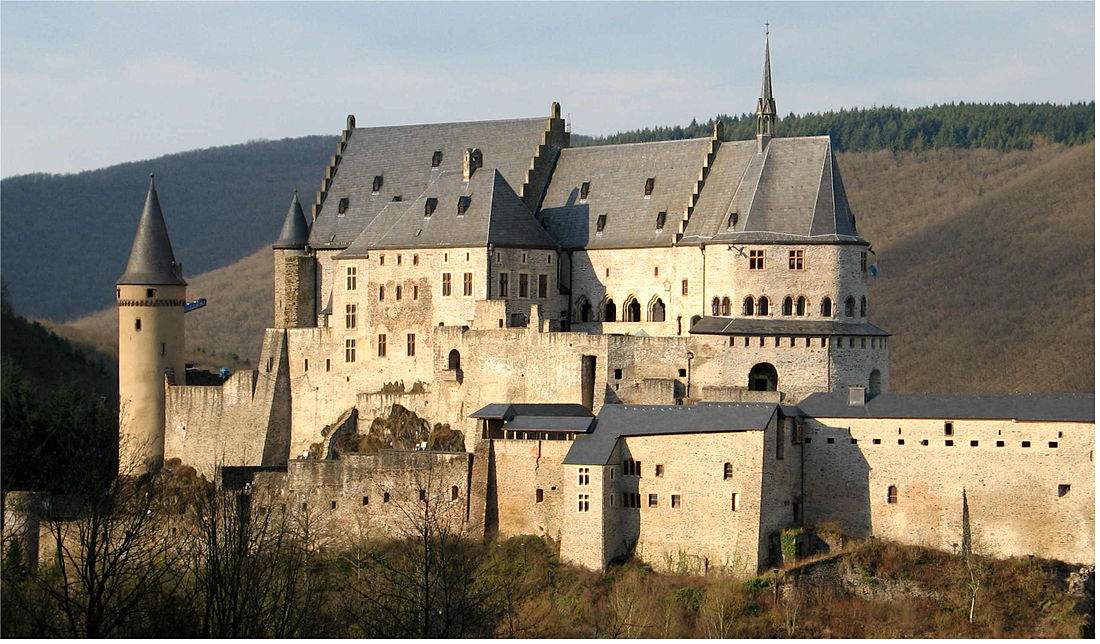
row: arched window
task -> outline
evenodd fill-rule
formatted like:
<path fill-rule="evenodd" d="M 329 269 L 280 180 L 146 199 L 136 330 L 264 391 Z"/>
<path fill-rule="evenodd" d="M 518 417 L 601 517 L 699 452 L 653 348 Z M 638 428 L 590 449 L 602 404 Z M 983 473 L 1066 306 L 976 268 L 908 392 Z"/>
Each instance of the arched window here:
<path fill-rule="evenodd" d="M 887 503 L 892 504 L 896 504 L 898 501 L 897 487 L 893 485 L 889 485 L 887 492 Z"/>
<path fill-rule="evenodd" d="M 712 299 L 712 316 L 718 316 L 721 314 L 720 309 L 720 300 L 717 296 Z"/>
<path fill-rule="evenodd" d="M 798 316 L 802 316 L 806 315 L 807 301 L 805 297 L 800 296 L 796 301 L 795 314 Z"/>
<path fill-rule="evenodd" d="M 881 374 L 879 370 L 875 369 L 870 373 L 867 392 L 870 395 L 876 395 L 881 393 Z"/>
<path fill-rule="evenodd" d="M 849 296 L 845 301 L 845 316 L 850 318 L 855 316 L 855 301 L 853 297 Z"/>
<path fill-rule="evenodd" d="M 778 379 L 777 372 L 774 366 L 769 363 L 758 363 L 752 367 L 749 374 L 748 381 L 748 386 L 749 390 L 758 391 L 776 391 L 778 386 Z"/>
<path fill-rule="evenodd" d="M 743 304 L 743 316 L 752 316 L 754 313 L 754 300 L 750 295 L 744 299 Z"/>
<path fill-rule="evenodd" d="M 665 306 L 660 298 L 656 298 L 652 303 L 649 310 L 649 320 L 653 322 L 665 322 Z"/>
<path fill-rule="evenodd" d="M 721 304 L 721 316 L 731 316 L 731 300 L 727 297 L 723 297 Z"/>
<path fill-rule="evenodd" d="M 860 302 L 860 317 L 866 317 L 866 313 L 867 305 L 866 297 L 861 297 Z"/>
<path fill-rule="evenodd" d="M 584 298 L 580 306 L 580 322 L 588 322 L 593 320 L 593 314 L 592 307 L 587 298 Z"/>
<path fill-rule="evenodd" d="M 457 500 L 458 498 L 459 490 L 458 486 L 452 486 L 451 489 L 451 500 Z"/>
<path fill-rule="evenodd" d="M 616 321 L 616 305 L 612 299 L 608 298 L 605 303 L 603 308 L 604 310 L 604 321 L 611 322 Z"/>
<path fill-rule="evenodd" d="M 725 462 L 723 468 L 723 479 L 728 480 L 732 478 L 733 474 L 733 470 L 731 462 Z"/>
<path fill-rule="evenodd" d="M 788 296 L 784 298 L 782 305 L 782 315 L 789 316 L 793 314 L 793 301 L 791 297 Z"/>
<path fill-rule="evenodd" d="M 452 349 L 448 355 L 448 370 L 456 371 L 460 370 L 461 366 L 461 360 L 459 351 L 456 349 Z"/>
<path fill-rule="evenodd" d="M 760 296 L 757 301 L 757 315 L 765 316 L 769 314 L 769 302 L 766 296 Z"/>
<path fill-rule="evenodd" d="M 833 313 L 832 308 L 832 302 L 830 297 L 824 297 L 821 303 L 821 313 L 822 317 L 832 317 Z"/>
<path fill-rule="evenodd" d="M 631 297 L 626 303 L 624 307 L 624 321 L 631 322 L 641 322 L 641 308 L 639 303 L 636 298 Z"/>

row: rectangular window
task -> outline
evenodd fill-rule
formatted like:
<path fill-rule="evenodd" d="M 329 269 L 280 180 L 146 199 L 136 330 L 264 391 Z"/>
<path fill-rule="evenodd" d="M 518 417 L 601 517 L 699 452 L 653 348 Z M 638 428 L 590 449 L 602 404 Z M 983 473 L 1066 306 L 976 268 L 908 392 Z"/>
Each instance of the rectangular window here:
<path fill-rule="evenodd" d="M 789 261 L 788 270 L 803 270 L 804 266 L 804 250 L 789 250 Z"/>
<path fill-rule="evenodd" d="M 345 320 L 347 329 L 354 329 L 357 325 L 357 305 L 353 304 L 348 304 L 346 307 L 346 316 Z"/>
<path fill-rule="evenodd" d="M 385 265 L 385 255 L 379 255 L 379 264 L 381 265 Z"/>
<path fill-rule="evenodd" d="M 303 364 L 303 371 L 308 371 L 309 369 L 309 361 L 308 359 L 304 359 Z"/>
<path fill-rule="evenodd" d="M 331 359 L 326 359 L 325 364 L 325 368 L 326 372 L 331 371 Z"/>
<path fill-rule="evenodd" d="M 527 263 L 527 254 L 528 253 L 524 252 L 522 253 L 521 254 L 521 262 L 523 263 Z"/>
<path fill-rule="evenodd" d="M 664 465 L 662 464 L 656 464 L 655 467 L 655 476 L 658 477 L 662 477 L 664 473 Z"/>
<path fill-rule="evenodd" d="M 765 250 L 749 250 L 749 270 L 765 270 Z"/>
<path fill-rule="evenodd" d="M 415 266 L 419 265 L 419 256 L 415 253 L 413 256 L 413 265 Z"/>
<path fill-rule="evenodd" d="M 451 296 L 451 273 L 444 273 L 442 276 L 442 296 Z"/>
<path fill-rule="evenodd" d="M 354 291 L 357 287 L 357 268 L 353 266 L 349 266 L 346 270 L 346 289 L 349 291 Z"/>
<path fill-rule="evenodd" d="M 624 460 L 623 467 L 624 475 L 633 476 L 641 476 L 641 468 L 643 462 L 631 459 Z"/>
<path fill-rule="evenodd" d="M 1057 489 L 1059 497 L 1064 497 L 1070 492 L 1071 486 L 1070 484 L 1059 484 Z"/>
<path fill-rule="evenodd" d="M 586 486 L 590 484 L 590 468 L 586 467 L 578 468 L 578 485 Z"/>
<path fill-rule="evenodd" d="M 146 298 L 156 298 L 156 292 L 157 292 L 155 288 L 149 288 L 147 289 L 146 290 Z"/>
<path fill-rule="evenodd" d="M 671 508 L 681 508 L 681 496 L 677 494 L 673 494 L 671 497 Z"/>
<path fill-rule="evenodd" d="M 356 339 L 345 339 L 345 361 L 352 364 L 356 359 Z"/>
<path fill-rule="evenodd" d="M 519 276 L 519 298 L 527 298 L 529 294 L 529 276 L 525 273 L 521 273 Z"/>
<path fill-rule="evenodd" d="M 689 293 L 689 282 L 687 279 L 683 279 L 682 282 L 682 295 L 688 295 Z"/>
<path fill-rule="evenodd" d="M 648 494 L 648 507 L 658 507 L 658 494 Z"/>
<path fill-rule="evenodd" d="M 472 273 L 463 273 L 463 296 L 472 296 Z"/>
<path fill-rule="evenodd" d="M 387 339 L 386 334 L 378 334 L 378 357 L 385 357 L 386 353 Z"/>
<path fill-rule="evenodd" d="M 602 214 L 598 216 L 596 230 L 597 234 L 602 234 L 605 228 L 607 219 L 607 214 Z"/>
<path fill-rule="evenodd" d="M 414 285 L 413 287 L 412 298 L 414 300 L 418 300 L 418 285 Z"/>
<path fill-rule="evenodd" d="M 578 494 L 578 512 L 588 512 L 590 503 L 589 494 Z"/>
<path fill-rule="evenodd" d="M 731 498 L 731 511 L 739 511 L 741 501 L 739 493 L 732 493 Z"/>
<path fill-rule="evenodd" d="M 587 199 L 590 189 L 590 182 L 586 181 L 581 184 L 579 196 L 580 199 L 583 200 Z"/>
<path fill-rule="evenodd" d="M 659 232 L 663 230 L 667 219 L 667 211 L 662 211 L 657 214 L 656 221 L 656 231 Z"/>
<path fill-rule="evenodd" d="M 161 342 L 161 356 L 166 356 L 166 342 Z"/>
<path fill-rule="evenodd" d="M 507 298 L 509 295 L 509 275 L 505 272 L 499 273 L 499 286 L 498 295 L 502 298 Z"/>
<path fill-rule="evenodd" d="M 361 505 L 365 506 L 369 505 L 369 496 L 362 496 L 361 501 Z"/>
<path fill-rule="evenodd" d="M 542 503 L 544 500 L 544 490 L 540 488 L 535 490 L 535 503 Z"/>
<path fill-rule="evenodd" d="M 539 274 L 538 277 L 538 293 L 537 295 L 539 299 L 545 299 L 548 295 L 548 276 L 545 274 Z"/>
<path fill-rule="evenodd" d="M 865 251 L 861 251 L 860 256 L 860 266 L 861 272 L 867 272 L 867 263 L 868 253 Z"/>
<path fill-rule="evenodd" d="M 395 300 L 400 301 L 402 298 L 402 287 L 401 285 L 397 285 L 396 287 L 395 285 Z"/>
<path fill-rule="evenodd" d="M 384 285 L 380 285 L 379 288 L 379 295 L 378 297 L 379 301 L 384 301 L 385 297 L 385 289 Z"/>
<path fill-rule="evenodd" d="M 416 351 L 416 338 L 415 334 L 407 334 L 407 356 L 411 357 L 415 356 Z"/>
<path fill-rule="evenodd" d="M 953 435 L 953 422 L 944 422 L 944 435 L 949 436 Z"/>

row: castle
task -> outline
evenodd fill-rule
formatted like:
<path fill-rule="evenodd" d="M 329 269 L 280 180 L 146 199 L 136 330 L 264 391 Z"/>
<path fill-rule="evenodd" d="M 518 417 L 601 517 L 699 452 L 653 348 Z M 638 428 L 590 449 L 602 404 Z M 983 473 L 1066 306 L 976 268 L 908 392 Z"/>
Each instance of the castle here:
<path fill-rule="evenodd" d="M 767 43 L 755 141 L 724 141 L 720 121 L 709 138 L 574 148 L 557 102 L 547 118 L 363 128 L 350 116 L 307 217 L 295 193 L 274 249 L 274 325 L 264 333 L 259 369 L 234 373 L 217 385 L 191 383 L 183 359 L 185 286 L 152 181 L 125 272 L 118 282 L 122 460 L 147 471 L 171 456 L 243 489 L 266 487 L 326 516 L 335 533 L 393 531 L 403 501 L 448 503 L 471 536 L 543 534 L 560 541 L 562 559 L 598 570 L 628 553 L 654 565 L 754 572 L 774 559 L 774 535 L 791 525 L 833 522 L 847 532 L 948 549 L 960 539 L 963 490 L 976 532 L 993 555 L 1032 554 L 1083 563 L 1093 562 L 1093 395 L 934 395 L 889 393 L 889 334 L 869 321 L 870 244 L 859 235 L 829 137 L 775 137 L 776 116 Z M 347 453 L 339 446 L 397 408 L 461 432 L 463 449 Z"/>

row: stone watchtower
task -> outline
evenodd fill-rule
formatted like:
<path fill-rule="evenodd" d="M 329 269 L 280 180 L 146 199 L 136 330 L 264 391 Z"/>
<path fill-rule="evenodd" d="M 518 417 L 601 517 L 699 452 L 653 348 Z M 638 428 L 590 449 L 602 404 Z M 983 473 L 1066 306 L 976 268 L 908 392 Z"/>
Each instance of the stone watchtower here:
<path fill-rule="evenodd" d="M 273 244 L 274 264 L 274 328 L 290 328 L 311 327 L 316 325 L 315 295 L 316 261 L 306 250 L 309 234 L 309 227 L 295 191 L 278 240 Z"/>
<path fill-rule="evenodd" d="M 118 304 L 119 342 L 120 452 L 119 469 L 122 474 L 140 474 L 158 470 L 164 457 L 165 426 L 165 383 L 183 383 L 185 378 L 184 347 L 184 322 L 186 283 L 182 277 L 182 267 L 175 259 L 151 174 L 149 189 L 125 272 L 117 281 L 116 295 Z"/>

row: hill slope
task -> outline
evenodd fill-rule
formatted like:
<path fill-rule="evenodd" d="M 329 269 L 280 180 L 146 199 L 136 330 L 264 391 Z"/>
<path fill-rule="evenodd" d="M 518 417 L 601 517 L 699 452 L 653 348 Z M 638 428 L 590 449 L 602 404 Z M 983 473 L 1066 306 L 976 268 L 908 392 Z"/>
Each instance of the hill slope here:
<path fill-rule="evenodd" d="M 845 153 L 838 158 L 862 235 L 873 242 L 883 270 L 871 285 L 871 319 L 896 335 L 892 341 L 893 392 L 932 392 L 1093 391 L 1093 256 L 1093 144 L 1077 147 L 1042 145 L 1030 151 L 952 150 L 916 153 Z M 209 307 L 188 314 L 188 345 L 206 351 L 190 358 L 211 367 L 235 364 L 226 354 L 235 352 L 255 363 L 262 331 L 272 320 L 271 255 L 264 248 L 233 265 L 190 279 L 189 292 L 210 299 Z M 112 308 L 65 327 L 82 340 L 98 335 L 108 345 L 114 342 L 116 314 Z"/>

